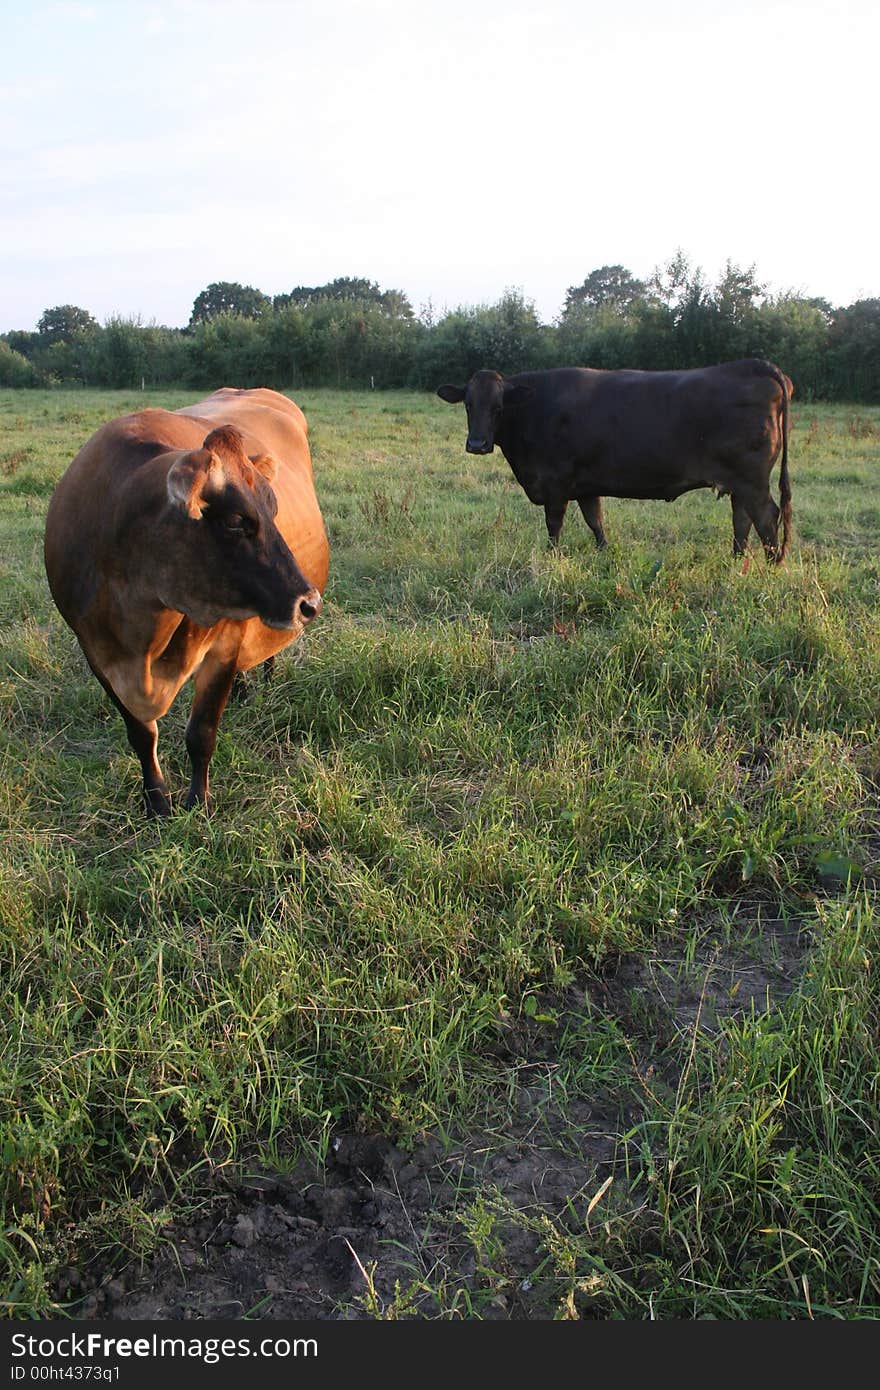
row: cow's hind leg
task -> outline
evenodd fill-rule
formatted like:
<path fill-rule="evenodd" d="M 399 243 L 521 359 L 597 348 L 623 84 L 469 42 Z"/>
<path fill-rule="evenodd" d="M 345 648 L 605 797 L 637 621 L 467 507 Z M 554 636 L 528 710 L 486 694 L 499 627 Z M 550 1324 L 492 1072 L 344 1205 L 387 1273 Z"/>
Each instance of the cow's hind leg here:
<path fill-rule="evenodd" d="M 754 517 L 755 526 L 763 543 L 767 560 L 776 563 L 780 558 L 778 535 L 779 508 L 769 494 Z"/>
<path fill-rule="evenodd" d="M 546 503 L 544 507 L 546 524 L 548 533 L 548 546 L 556 547 L 562 527 L 568 504 L 567 500 L 556 501 Z"/>
<path fill-rule="evenodd" d="M 768 561 L 779 562 L 778 529 L 779 509 L 767 490 L 763 495 L 756 489 L 746 493 L 740 492 L 738 498 L 746 508 L 762 542 Z"/>
<path fill-rule="evenodd" d="M 124 720 L 129 743 L 140 761 L 143 778 L 143 794 L 147 814 L 152 817 L 164 817 L 171 814 L 171 803 L 169 791 L 157 759 L 158 727 L 156 721 L 142 722 L 131 713 L 118 697 L 108 681 L 92 666 L 93 672 Z"/>
<path fill-rule="evenodd" d="M 603 517 L 602 498 L 597 496 L 578 498 L 578 504 L 585 520 L 594 535 L 597 547 L 602 550 L 608 545 L 603 526 Z"/>
<path fill-rule="evenodd" d="M 731 494 L 733 529 L 733 555 L 737 556 L 746 553 L 748 548 L 747 542 L 752 525 L 752 519 L 747 508 L 736 494 Z"/>
<path fill-rule="evenodd" d="M 186 731 L 186 745 L 192 765 L 192 777 L 185 805 L 187 810 L 197 804 L 209 804 L 208 767 L 216 745 L 219 723 L 230 692 L 235 674 L 235 664 L 222 665 L 212 662 L 208 657 L 194 678 L 195 696 Z"/>

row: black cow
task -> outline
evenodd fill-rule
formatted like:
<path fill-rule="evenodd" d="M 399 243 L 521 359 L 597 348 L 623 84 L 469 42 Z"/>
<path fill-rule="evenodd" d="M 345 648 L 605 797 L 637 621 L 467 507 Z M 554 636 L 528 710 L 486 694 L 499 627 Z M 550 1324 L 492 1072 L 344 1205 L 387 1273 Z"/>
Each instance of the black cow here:
<path fill-rule="evenodd" d="M 602 496 L 672 500 L 689 491 L 707 486 L 731 497 L 735 554 L 744 552 L 753 523 L 769 559 L 781 563 L 790 547 L 791 497 L 788 469 L 789 402 L 794 387 L 788 377 L 773 363 L 754 357 L 717 365 L 682 371 L 601 370 L 586 368 L 560 368 L 505 377 L 492 370 L 479 370 L 465 386 L 441 385 L 436 394 L 449 403 L 465 402 L 468 421 L 467 452 L 487 455 L 497 443 L 531 502 L 543 506 L 551 546 L 557 542 L 569 500 L 576 500 L 600 548 L 604 546 Z M 780 509 L 771 497 L 768 478 L 780 453 Z M 777 534 L 782 516 L 782 543 Z"/>

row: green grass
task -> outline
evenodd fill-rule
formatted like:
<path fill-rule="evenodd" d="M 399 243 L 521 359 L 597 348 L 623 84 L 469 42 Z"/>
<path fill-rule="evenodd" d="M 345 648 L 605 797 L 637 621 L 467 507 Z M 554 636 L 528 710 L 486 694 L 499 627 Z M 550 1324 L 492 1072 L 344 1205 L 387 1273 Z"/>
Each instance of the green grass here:
<path fill-rule="evenodd" d="M 214 817 L 182 812 L 161 826 L 141 819 L 138 770 L 121 725 L 49 599 L 40 553 L 46 504 L 63 467 L 101 421 L 144 404 L 181 405 L 189 393 L 5 392 L 0 396 L 0 948 L 5 993 L 0 1039 L 0 1245 L 9 1265 L 0 1300 L 12 1317 L 57 1315 L 58 1269 L 95 1251 L 148 1249 L 163 1218 L 184 1211 L 219 1166 L 322 1157 L 336 1125 L 385 1131 L 404 1147 L 426 1131 L 453 1134 L 488 1120 L 502 1133 L 519 1072 L 494 1046 L 506 1021 L 521 1019 L 551 1038 L 554 1106 L 600 1095 L 627 1120 L 610 1192 L 588 1222 L 508 1209 L 501 1193 L 477 1192 L 461 1214 L 485 1295 L 510 1284 L 503 1253 L 511 1227 L 528 1227 L 537 1249 L 534 1315 L 564 1317 L 876 1318 L 880 1313 L 877 974 L 878 691 L 880 687 L 880 410 L 800 406 L 790 449 L 796 542 L 783 569 L 732 561 L 729 506 L 699 492 L 670 505 L 607 500 L 608 551 L 600 554 L 575 508 L 556 554 L 545 550 L 543 517 L 516 485 L 503 458 L 465 455 L 463 413 L 418 393 L 305 392 L 318 492 L 331 540 L 331 572 L 322 619 L 224 718 L 213 766 Z M 614 962 L 662 950 L 689 961 L 710 932 L 744 952 L 764 913 L 795 923 L 812 942 L 799 981 L 784 1002 L 664 1036 L 654 1017 L 560 1009 L 563 992 L 601 978 Z M 183 697 L 160 725 L 160 753 L 173 790 L 186 782 Z M 433 1287 L 440 1315 L 483 1317 L 486 1301 Z"/>

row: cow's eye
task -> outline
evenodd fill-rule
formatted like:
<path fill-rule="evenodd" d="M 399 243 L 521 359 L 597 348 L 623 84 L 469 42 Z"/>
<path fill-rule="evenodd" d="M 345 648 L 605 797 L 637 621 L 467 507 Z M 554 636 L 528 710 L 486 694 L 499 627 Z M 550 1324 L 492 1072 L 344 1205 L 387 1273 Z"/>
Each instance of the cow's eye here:
<path fill-rule="evenodd" d="M 244 532 L 246 528 L 246 520 L 242 515 L 235 513 L 226 514 L 222 519 L 222 525 L 226 531 L 235 534 L 240 534 Z"/>

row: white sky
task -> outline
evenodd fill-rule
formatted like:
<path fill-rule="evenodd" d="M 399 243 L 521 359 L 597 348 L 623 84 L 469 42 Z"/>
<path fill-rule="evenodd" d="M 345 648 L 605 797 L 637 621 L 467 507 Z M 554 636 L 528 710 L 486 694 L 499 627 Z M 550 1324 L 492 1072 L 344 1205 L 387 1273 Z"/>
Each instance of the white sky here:
<path fill-rule="evenodd" d="M 240 281 L 272 294 L 350 274 L 405 291 L 416 310 L 492 302 L 514 286 L 551 322 L 568 288 L 605 263 L 621 263 L 641 278 L 680 248 L 714 280 L 730 258 L 756 271 L 773 292 L 790 289 L 841 304 L 880 293 L 880 3 L 876 0 L 527 0 L 90 0 L 0 0 L 0 331 L 34 327 L 44 308 L 73 302 L 103 320 L 113 313 L 184 326 L 197 293 L 214 280 Z"/>

